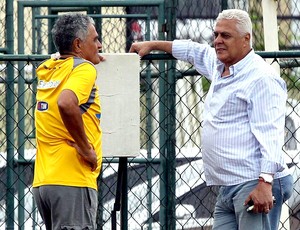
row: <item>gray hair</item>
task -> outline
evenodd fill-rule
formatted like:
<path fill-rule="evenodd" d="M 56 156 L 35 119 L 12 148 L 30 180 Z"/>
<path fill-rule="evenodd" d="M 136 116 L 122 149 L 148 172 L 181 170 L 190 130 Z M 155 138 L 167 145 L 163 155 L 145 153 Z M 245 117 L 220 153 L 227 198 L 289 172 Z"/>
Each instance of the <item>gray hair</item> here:
<path fill-rule="evenodd" d="M 90 17 L 86 15 L 78 13 L 67 13 L 69 14 L 64 14 L 59 17 L 55 23 L 53 28 L 51 32 L 52 32 L 52 37 L 54 44 L 56 48 L 60 53 L 61 54 L 67 53 L 72 51 L 72 45 L 73 41 L 77 38 L 79 38 L 84 41 L 88 34 L 88 28 L 90 24 L 94 24 L 94 20 Z"/>
<path fill-rule="evenodd" d="M 252 23 L 249 14 L 245 11 L 238 9 L 227 9 L 229 10 L 224 10 L 220 13 L 219 14 L 216 20 L 217 23 L 220 20 L 226 19 L 228 20 L 232 19 L 236 20 L 237 24 L 237 28 L 238 32 L 242 35 L 246 35 L 248 32 L 250 35 L 250 44 L 252 47 Z"/>

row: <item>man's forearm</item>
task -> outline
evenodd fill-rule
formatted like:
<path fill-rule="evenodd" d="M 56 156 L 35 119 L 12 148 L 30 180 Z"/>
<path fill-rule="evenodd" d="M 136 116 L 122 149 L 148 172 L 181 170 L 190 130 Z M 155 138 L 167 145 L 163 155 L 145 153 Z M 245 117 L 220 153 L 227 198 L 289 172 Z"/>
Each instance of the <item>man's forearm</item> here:
<path fill-rule="evenodd" d="M 133 52 L 137 53 L 142 57 L 145 55 L 149 54 L 151 51 L 156 50 L 163 51 L 168 53 L 172 53 L 172 42 L 170 41 L 144 41 L 146 42 L 141 42 L 133 43 L 129 51 L 129 52 Z"/>
<path fill-rule="evenodd" d="M 86 136 L 82 119 L 80 111 L 78 106 L 76 102 L 77 99 L 73 92 L 69 90 L 64 90 L 66 91 L 63 91 L 58 101 L 58 105 L 60 114 L 63 122 L 66 128 L 78 146 L 84 151 L 90 149 L 91 147 L 88 141 Z"/>
<path fill-rule="evenodd" d="M 172 52 L 172 41 L 151 41 L 152 50 L 158 50 L 166 52 L 171 54 Z"/>

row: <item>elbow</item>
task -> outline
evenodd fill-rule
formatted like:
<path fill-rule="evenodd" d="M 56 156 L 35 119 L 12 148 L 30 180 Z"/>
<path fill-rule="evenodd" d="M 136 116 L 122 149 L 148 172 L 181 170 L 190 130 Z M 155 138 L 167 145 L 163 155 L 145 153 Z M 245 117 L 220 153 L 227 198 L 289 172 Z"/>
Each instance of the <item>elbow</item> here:
<path fill-rule="evenodd" d="M 78 102 L 77 98 L 74 93 L 70 93 L 69 91 L 63 91 L 59 97 L 58 96 L 57 104 L 59 112 L 64 114 L 68 114 L 73 112 L 76 107 L 78 110 Z"/>
<path fill-rule="evenodd" d="M 69 110 L 69 106 L 67 102 L 66 101 L 61 99 L 60 97 L 57 102 L 58 109 L 60 113 L 65 113 Z"/>

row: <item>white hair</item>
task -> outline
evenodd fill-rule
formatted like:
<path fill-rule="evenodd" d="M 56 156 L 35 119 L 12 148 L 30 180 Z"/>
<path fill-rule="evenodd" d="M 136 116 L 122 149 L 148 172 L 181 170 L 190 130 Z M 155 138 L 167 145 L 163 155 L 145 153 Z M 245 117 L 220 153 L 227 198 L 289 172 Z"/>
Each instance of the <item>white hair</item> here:
<path fill-rule="evenodd" d="M 229 20 L 233 19 L 234 20 L 238 23 L 236 24 L 238 32 L 242 35 L 246 35 L 248 32 L 250 35 L 250 44 L 252 47 L 252 23 L 249 14 L 245 11 L 238 9 L 226 9 L 228 10 L 224 10 L 220 13 L 219 14 L 216 20 L 216 23 L 220 20 L 226 19 Z"/>

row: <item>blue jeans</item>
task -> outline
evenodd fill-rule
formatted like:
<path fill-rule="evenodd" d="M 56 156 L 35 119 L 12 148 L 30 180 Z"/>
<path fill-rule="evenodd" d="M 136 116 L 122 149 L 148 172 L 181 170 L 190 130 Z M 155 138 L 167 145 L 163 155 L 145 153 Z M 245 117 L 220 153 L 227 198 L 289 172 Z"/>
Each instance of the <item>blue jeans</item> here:
<path fill-rule="evenodd" d="M 275 179 L 272 188 L 273 195 L 276 199 L 276 203 L 268 214 L 260 213 L 256 214 L 252 213 L 248 213 L 246 210 L 247 206 L 244 206 L 244 202 L 247 197 L 252 190 L 256 187 L 258 180 L 251 181 L 236 185 L 232 186 L 221 186 L 218 195 L 214 213 L 214 219 L 213 230 L 277 230 L 278 228 L 281 212 L 282 204 L 291 196 L 293 189 L 293 179 L 291 175 L 289 175 L 281 178 Z"/>

